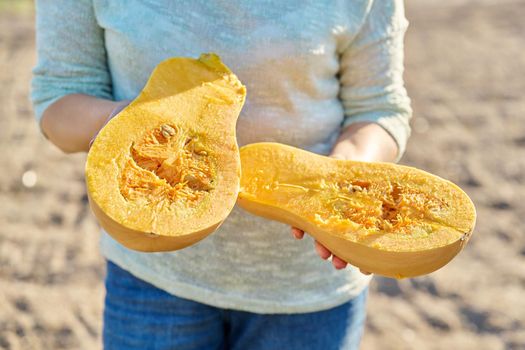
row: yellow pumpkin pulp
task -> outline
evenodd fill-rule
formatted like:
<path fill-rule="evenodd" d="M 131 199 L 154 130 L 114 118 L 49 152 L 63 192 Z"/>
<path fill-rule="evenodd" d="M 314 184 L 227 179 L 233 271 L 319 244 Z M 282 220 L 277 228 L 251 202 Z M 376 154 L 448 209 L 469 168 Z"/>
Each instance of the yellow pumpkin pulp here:
<path fill-rule="evenodd" d="M 365 270 L 391 277 L 410 277 L 431 272 L 447 263 L 459 252 L 469 238 L 475 223 L 475 208 L 466 194 L 454 184 L 418 169 L 388 163 L 370 163 L 340 160 L 322 156 L 288 146 L 271 143 L 262 143 L 244 146 L 241 150 L 242 177 L 238 205 L 255 214 L 295 226 L 311 234 L 339 257 Z"/>
<path fill-rule="evenodd" d="M 214 54 L 205 54 L 198 59 L 182 58 L 168 59 L 157 66 L 140 95 L 101 130 L 90 150 L 86 165 L 86 180 L 91 207 L 104 229 L 118 241 L 129 248 L 142 251 L 165 251 L 179 249 L 196 242 L 215 230 L 227 216 L 235 204 L 240 178 L 240 162 L 235 133 L 236 121 L 244 102 L 246 92 L 244 87 L 233 73 Z"/>

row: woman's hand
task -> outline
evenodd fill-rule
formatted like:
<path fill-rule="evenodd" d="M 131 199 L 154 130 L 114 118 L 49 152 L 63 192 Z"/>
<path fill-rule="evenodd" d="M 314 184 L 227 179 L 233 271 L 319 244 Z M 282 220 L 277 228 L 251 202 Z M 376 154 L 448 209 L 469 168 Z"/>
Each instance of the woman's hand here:
<path fill-rule="evenodd" d="M 398 147 L 393 138 L 380 125 L 370 122 L 359 122 L 348 126 L 341 134 L 335 144 L 330 155 L 332 157 L 342 159 L 364 161 L 373 161 L 392 162 L 397 158 Z M 332 257 L 332 265 L 337 269 L 343 269 L 348 265 L 345 261 L 334 255 L 325 247 L 317 241 L 315 241 L 315 248 L 317 253 L 322 259 L 326 260 Z M 292 227 L 291 232 L 296 239 L 302 239 L 304 236 L 304 232 L 298 228 Z M 362 273 L 369 274 L 368 272 L 360 270 Z"/>
<path fill-rule="evenodd" d="M 64 152 L 69 153 L 88 151 L 92 140 L 111 117 L 118 113 L 114 113 L 118 108 L 123 109 L 130 101 L 112 101 L 81 94 L 71 94 L 61 98 L 48 107 L 44 113 L 41 122 L 41 127 L 43 132 L 49 140 Z"/>

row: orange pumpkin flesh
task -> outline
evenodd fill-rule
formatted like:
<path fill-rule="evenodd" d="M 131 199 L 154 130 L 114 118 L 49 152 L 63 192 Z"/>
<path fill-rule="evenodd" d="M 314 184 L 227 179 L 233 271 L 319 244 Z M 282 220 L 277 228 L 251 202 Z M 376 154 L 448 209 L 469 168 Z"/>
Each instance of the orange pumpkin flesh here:
<path fill-rule="evenodd" d="M 240 180 L 240 162 L 235 133 L 236 121 L 244 102 L 246 92 L 244 87 L 233 73 L 214 54 L 205 54 L 198 59 L 182 58 L 168 59 L 157 66 L 140 95 L 101 130 L 89 152 L 86 165 L 86 180 L 91 207 L 104 229 L 122 244 L 131 249 L 142 251 L 167 251 L 179 249 L 197 242 L 216 229 L 227 216 L 235 204 Z"/>
<path fill-rule="evenodd" d="M 395 278 L 416 276 L 432 272 L 449 262 L 465 245 L 474 227 L 476 215 L 473 204 L 467 195 L 457 186 L 445 180 L 417 169 L 388 163 L 368 163 L 333 159 L 288 146 L 272 143 L 259 143 L 241 147 L 241 161 L 243 172 L 238 202 L 241 207 L 254 214 L 295 226 L 307 232 L 342 259 L 367 271 Z"/>

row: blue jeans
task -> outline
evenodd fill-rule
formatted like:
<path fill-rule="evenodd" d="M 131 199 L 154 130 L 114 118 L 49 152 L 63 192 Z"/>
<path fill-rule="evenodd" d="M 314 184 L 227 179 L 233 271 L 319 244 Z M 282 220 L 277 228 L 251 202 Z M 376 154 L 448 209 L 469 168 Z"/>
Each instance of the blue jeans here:
<path fill-rule="evenodd" d="M 358 349 L 364 325 L 367 290 L 352 300 L 342 305 L 326 311 L 298 314 L 259 314 L 218 308 L 176 297 L 139 279 L 109 261 L 107 267 L 103 338 L 104 348 L 109 350 L 160 349 L 209 350 L 213 349 L 250 350 L 291 350 L 298 349 L 305 350 Z"/>

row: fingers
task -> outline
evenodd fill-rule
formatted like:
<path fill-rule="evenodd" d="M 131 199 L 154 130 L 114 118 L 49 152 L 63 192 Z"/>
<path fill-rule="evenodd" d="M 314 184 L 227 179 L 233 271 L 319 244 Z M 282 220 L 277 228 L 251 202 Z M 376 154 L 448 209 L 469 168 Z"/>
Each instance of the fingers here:
<path fill-rule="evenodd" d="M 325 260 L 329 259 L 332 255 L 332 253 L 325 247 L 321 244 L 319 242 L 315 241 L 315 248 L 318 254 L 321 258 Z M 344 269 L 348 265 L 345 261 L 334 255 L 332 258 L 332 264 L 336 270 Z"/>
<path fill-rule="evenodd" d="M 315 248 L 318 254 L 321 258 L 325 260 L 329 259 L 332 255 L 332 253 L 325 247 L 321 244 L 315 240 L 314 245 L 315 243 Z M 332 260 L 332 263 L 336 269 L 341 269 L 346 267 L 347 263 L 341 259 L 335 256 L 334 256 Z M 296 239 L 302 239 L 304 236 L 304 231 L 294 227 L 292 227 L 291 230 L 292 233 Z"/>
<path fill-rule="evenodd" d="M 315 241 L 315 249 L 320 257 L 325 260 L 327 260 L 332 254 L 328 249 L 321 244 L 319 242 Z"/>
<path fill-rule="evenodd" d="M 336 256 L 333 256 L 332 259 L 332 264 L 334 267 L 334 268 L 338 270 L 346 268 L 347 264 L 345 261 Z"/>
<path fill-rule="evenodd" d="M 337 256 L 332 256 L 332 255 L 331 251 L 317 241 L 314 242 L 315 249 L 317 253 L 322 259 L 327 260 L 332 257 L 332 264 L 335 269 L 340 270 L 346 268 L 349 264 Z M 305 232 L 295 227 L 291 227 L 291 231 L 293 235 L 296 239 L 303 239 Z M 369 275 L 370 273 L 365 271 L 359 270 L 364 274 Z"/>
<path fill-rule="evenodd" d="M 296 239 L 302 239 L 304 236 L 304 231 L 301 230 L 295 227 L 291 227 L 291 231 L 293 235 Z"/>

